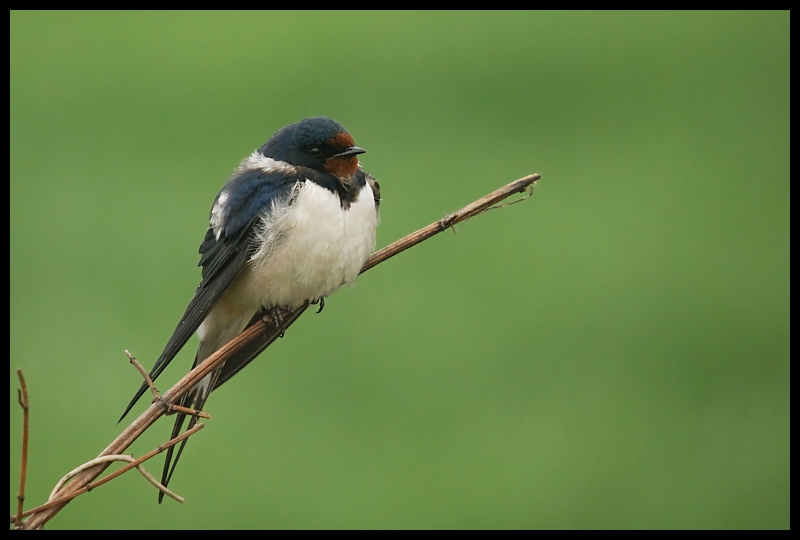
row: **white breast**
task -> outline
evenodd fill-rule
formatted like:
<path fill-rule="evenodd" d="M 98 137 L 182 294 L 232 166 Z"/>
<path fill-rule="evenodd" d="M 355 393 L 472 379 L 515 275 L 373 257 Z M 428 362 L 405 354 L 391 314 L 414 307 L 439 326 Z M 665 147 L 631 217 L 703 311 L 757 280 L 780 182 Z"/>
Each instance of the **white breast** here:
<path fill-rule="evenodd" d="M 263 216 L 258 239 L 263 247 L 253 256 L 245 270 L 226 296 L 231 300 L 256 307 L 265 306 L 298 307 L 308 300 L 314 300 L 330 294 L 342 285 L 355 282 L 360 270 L 374 249 L 378 216 L 371 187 L 367 184 L 347 209 L 343 209 L 336 194 L 310 181 L 297 185 L 294 203 L 279 210 L 274 207 Z"/>

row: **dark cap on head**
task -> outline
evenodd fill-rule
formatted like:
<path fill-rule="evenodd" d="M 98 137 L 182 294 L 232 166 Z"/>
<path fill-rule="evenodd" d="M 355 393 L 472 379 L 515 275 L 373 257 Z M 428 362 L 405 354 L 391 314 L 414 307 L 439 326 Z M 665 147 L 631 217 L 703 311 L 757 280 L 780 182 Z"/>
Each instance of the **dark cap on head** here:
<path fill-rule="evenodd" d="M 259 153 L 267 157 L 297 165 L 323 170 L 326 160 L 338 155 L 346 155 L 353 156 L 365 152 L 355 146 L 352 138 L 342 125 L 330 118 L 324 117 L 312 117 L 304 119 L 297 123 L 286 126 L 277 132 L 259 149 Z"/>

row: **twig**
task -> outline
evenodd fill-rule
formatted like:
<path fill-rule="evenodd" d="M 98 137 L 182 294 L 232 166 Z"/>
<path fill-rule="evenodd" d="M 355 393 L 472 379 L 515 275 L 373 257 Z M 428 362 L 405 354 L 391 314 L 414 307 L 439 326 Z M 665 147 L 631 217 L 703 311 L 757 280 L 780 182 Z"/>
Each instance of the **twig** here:
<path fill-rule="evenodd" d="M 123 351 L 133 366 L 137 369 L 144 379 L 151 391 L 154 397 L 154 401 L 163 401 L 160 397 L 159 393 L 150 376 L 133 355 L 127 350 Z M 180 412 L 191 416 L 195 416 L 206 419 L 211 419 L 211 415 L 208 413 L 203 411 L 199 411 L 175 404 L 165 403 L 169 412 Z"/>
<path fill-rule="evenodd" d="M 27 460 L 29 429 L 29 405 L 27 388 L 22 369 L 16 369 L 20 383 L 21 389 L 18 390 L 18 402 L 23 411 L 23 423 L 22 446 L 20 485 L 17 497 L 18 503 L 15 524 L 16 527 L 21 526 L 25 496 L 25 488 L 27 468 Z"/>
<path fill-rule="evenodd" d="M 63 477 L 56 486 L 50 496 L 50 500 L 45 504 L 23 513 L 21 517 L 27 517 L 59 505 L 64 505 L 77 496 L 90 491 L 108 482 L 135 467 L 152 483 L 160 490 L 177 501 L 183 503 L 184 499 L 171 491 L 160 483 L 141 466 L 142 463 L 192 435 L 203 428 L 205 424 L 199 423 L 191 429 L 135 460 L 130 456 L 122 454 L 114 454 L 101 456 L 80 466 Z M 60 498 L 53 500 L 53 498 L 71 478 L 95 467 L 102 466 L 106 468 L 112 461 L 130 461 L 127 465 L 96 482 L 91 483 L 79 489 L 75 490 Z M 32 528 L 30 522 L 25 522 L 25 528 Z"/>
<path fill-rule="evenodd" d="M 206 419 L 210 419 L 213 417 L 209 413 L 204 411 L 200 411 L 186 407 L 174 404 L 170 404 L 170 410 L 175 412 L 179 412 L 191 416 L 195 416 Z"/>
<path fill-rule="evenodd" d="M 461 222 L 494 208 L 497 203 L 516 193 L 523 193 L 541 177 L 539 174 L 532 174 L 509 184 L 495 191 L 436 222 L 414 232 L 378 251 L 372 255 L 361 271 L 361 274 L 399 253 Z M 526 196 L 509 204 L 515 203 L 524 200 Z"/>
<path fill-rule="evenodd" d="M 184 376 L 158 400 L 149 407 L 120 434 L 100 455 L 120 454 L 142 434 L 148 427 L 169 410 L 162 403 L 175 403 L 178 398 L 198 383 L 227 359 L 272 330 L 273 325 L 269 317 L 265 317 L 250 326 Z M 506 198 L 516 193 L 523 193 L 531 185 L 541 177 L 537 173 L 512 182 L 452 214 L 397 241 L 373 254 L 361 270 L 361 274 L 393 256 L 460 222 L 482 213 Z M 46 508 L 38 509 L 25 523 L 25 528 L 38 528 L 49 520 L 70 501 L 65 497 L 63 501 L 48 503 Z M 100 463 L 80 473 L 71 484 L 63 489 L 70 494 L 81 489 L 95 479 L 109 466 L 105 463 Z M 292 316 L 308 306 L 303 306 L 297 310 L 281 310 L 281 315 L 288 325 L 292 322 Z"/>
<path fill-rule="evenodd" d="M 179 502 L 183 503 L 185 499 L 176 494 L 158 482 L 140 463 L 136 465 L 136 460 L 130 455 L 123 454 L 119 455 L 111 455 L 96 458 L 80 466 L 69 473 L 62 478 L 52 491 L 47 504 L 59 504 L 55 497 L 62 488 L 70 479 L 86 469 L 101 463 L 117 461 L 125 461 L 131 464 L 150 482 L 166 494 Z M 91 487 L 87 487 L 87 492 L 95 488 L 100 483 L 93 483 Z M 68 497 L 73 498 L 81 493 L 77 492 Z M 67 500 L 66 497 L 60 500 Z M 123 472 L 130 469 L 126 468 Z M 36 511 L 43 507 L 39 507 Z"/>
<path fill-rule="evenodd" d="M 124 352 L 128 358 L 130 362 L 140 373 L 146 382 L 151 391 L 153 395 L 155 400 L 159 399 L 159 394 L 151 378 L 145 369 L 141 365 L 133 355 L 126 349 Z"/>

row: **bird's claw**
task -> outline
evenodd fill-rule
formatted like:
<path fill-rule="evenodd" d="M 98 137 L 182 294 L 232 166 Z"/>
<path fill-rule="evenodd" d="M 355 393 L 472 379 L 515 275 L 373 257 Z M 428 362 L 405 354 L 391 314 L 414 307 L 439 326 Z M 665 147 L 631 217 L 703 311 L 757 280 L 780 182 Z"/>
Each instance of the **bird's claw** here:
<path fill-rule="evenodd" d="M 285 326 L 285 322 L 281 312 L 281 308 L 275 308 L 271 313 L 272 321 L 276 329 L 279 330 L 279 338 L 283 338 L 285 334 L 286 327 Z"/>

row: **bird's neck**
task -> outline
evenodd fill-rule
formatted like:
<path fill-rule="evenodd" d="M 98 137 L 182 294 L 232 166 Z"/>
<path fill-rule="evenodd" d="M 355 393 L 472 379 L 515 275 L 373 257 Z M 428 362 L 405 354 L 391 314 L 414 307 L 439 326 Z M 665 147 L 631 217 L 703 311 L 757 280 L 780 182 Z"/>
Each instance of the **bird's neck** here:
<path fill-rule="evenodd" d="M 338 195 L 343 208 L 347 209 L 357 198 L 366 181 L 364 173 L 358 168 L 354 173 L 346 175 L 336 175 L 310 169 L 306 169 L 303 175 L 305 179 L 325 188 Z"/>

